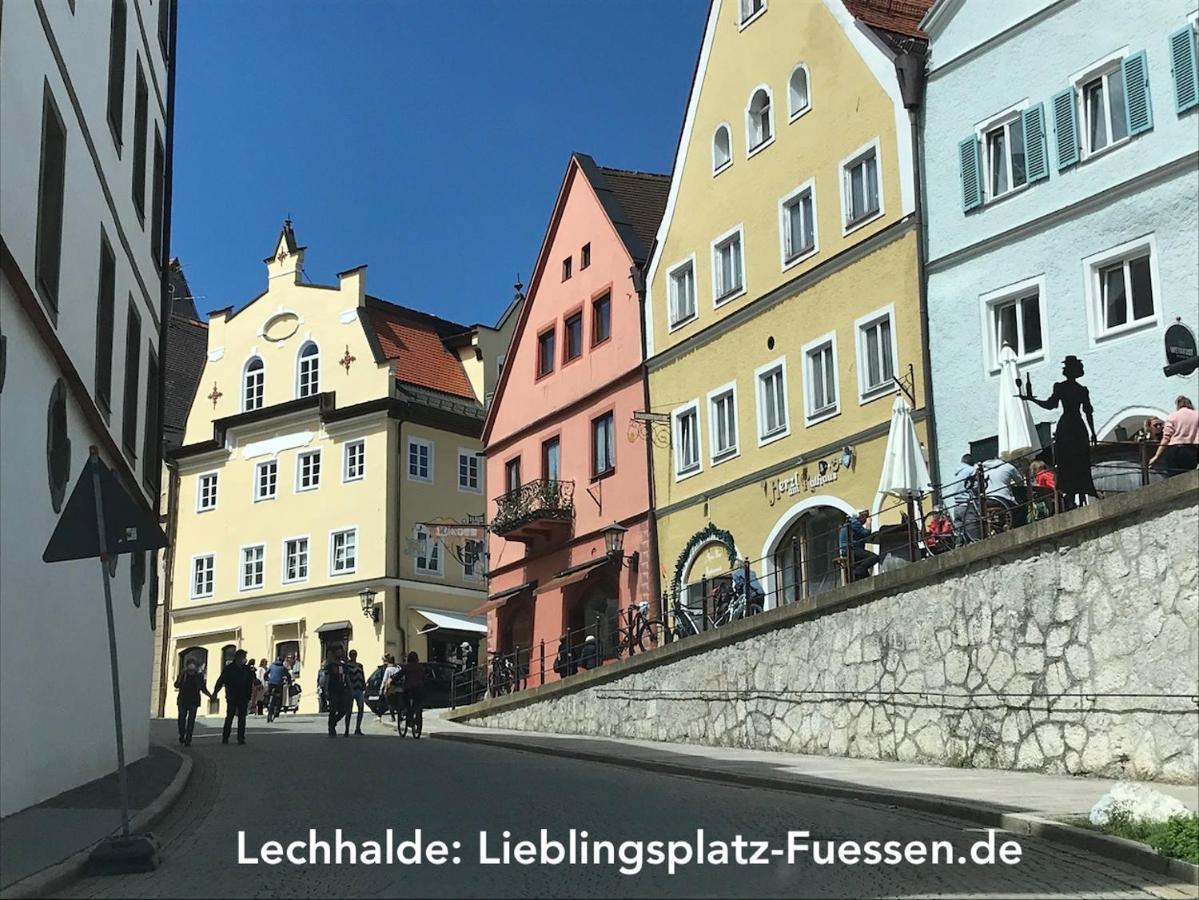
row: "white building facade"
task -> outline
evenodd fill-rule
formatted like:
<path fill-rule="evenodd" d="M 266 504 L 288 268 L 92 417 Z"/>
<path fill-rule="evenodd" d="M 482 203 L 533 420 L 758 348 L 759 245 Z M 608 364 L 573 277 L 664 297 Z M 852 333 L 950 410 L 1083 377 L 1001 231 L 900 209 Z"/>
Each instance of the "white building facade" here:
<path fill-rule="evenodd" d="M 136 503 L 153 512 L 157 506 L 161 433 L 160 336 L 164 308 L 162 268 L 169 236 L 170 122 L 175 24 L 171 0 L 31 0 L 0 6 L 0 424 L 0 721 L 0 815 L 7 815 L 115 770 L 116 754 L 100 562 L 91 560 L 44 565 L 41 555 L 93 445 Z M 126 757 L 131 763 L 148 752 L 148 707 L 155 564 L 149 553 L 118 557 L 113 582 Z"/>
<path fill-rule="evenodd" d="M 1099 0 L 1006 0 L 1001 4 L 964 0 L 938 0 L 923 22 L 931 41 L 922 138 L 928 230 L 928 310 L 940 473 L 947 478 L 964 452 L 986 448 L 998 431 L 998 349 L 1012 345 L 1038 396 L 1047 396 L 1068 354 L 1082 359 L 1100 441 L 1135 433 L 1147 415 L 1165 416 L 1179 393 L 1195 396 L 1196 376 L 1165 376 L 1164 331 L 1178 320 L 1194 331 L 1199 323 L 1199 91 L 1196 87 L 1196 0 L 1151 0 L 1131 5 Z M 1059 412 L 1031 407 L 1035 422 L 1054 422 Z"/>

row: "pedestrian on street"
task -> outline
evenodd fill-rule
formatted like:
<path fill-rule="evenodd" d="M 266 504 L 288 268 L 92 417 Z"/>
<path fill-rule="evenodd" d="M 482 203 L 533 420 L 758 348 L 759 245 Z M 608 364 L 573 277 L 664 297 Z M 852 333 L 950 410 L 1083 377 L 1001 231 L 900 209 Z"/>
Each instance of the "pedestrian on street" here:
<path fill-rule="evenodd" d="M 238 649 L 235 654 L 233 661 L 225 667 L 213 688 L 213 693 L 219 693 L 221 688 L 225 688 L 226 713 L 222 733 L 222 744 L 228 744 L 235 714 L 238 721 L 238 744 L 245 744 L 246 719 L 255 681 L 255 674 L 251 667 L 247 665 L 247 655 L 245 649 Z"/>
<path fill-rule="evenodd" d="M 365 675 L 363 666 L 357 660 L 357 650 L 351 650 L 349 654 L 349 660 L 346 666 L 346 673 L 349 685 L 350 700 L 356 705 L 357 715 L 355 734 L 362 735 L 361 726 L 364 711 L 365 693 Z M 348 700 L 345 712 L 347 735 L 349 729 L 350 707 Z"/>
<path fill-rule="evenodd" d="M 318 714 L 324 714 L 329 712 L 328 694 L 326 685 L 327 673 L 327 669 L 324 664 L 318 672 L 317 677 Z"/>
<path fill-rule="evenodd" d="M 399 705 L 399 698 L 401 686 L 399 677 L 401 670 L 392 654 L 385 655 L 385 668 L 381 688 L 383 703 L 381 708 L 389 712 L 392 722 L 396 722 L 396 716 Z"/>
<path fill-rule="evenodd" d="M 329 649 L 325 664 L 322 669 L 324 694 L 328 710 L 328 732 L 330 736 L 336 736 L 336 728 L 344 714 L 347 720 L 346 730 L 348 735 L 348 680 L 345 663 L 342 658 L 342 649 L 338 646 Z"/>
<path fill-rule="evenodd" d="M 553 670 L 560 678 L 564 678 L 575 673 L 576 669 L 573 657 L 569 643 L 569 636 L 563 635 L 560 639 L 557 653 L 553 663 Z"/>
<path fill-rule="evenodd" d="M 190 746 L 201 693 L 212 699 L 212 695 L 206 687 L 203 674 L 199 670 L 195 659 L 187 659 L 184 670 L 176 677 L 175 686 L 179 693 L 177 698 L 179 741 L 184 746 Z"/>
<path fill-rule="evenodd" d="M 258 661 L 257 673 L 259 686 L 256 692 L 257 697 L 255 706 L 257 715 L 261 716 L 264 711 L 264 704 L 267 684 L 266 677 L 268 665 L 267 659 L 263 658 Z"/>
<path fill-rule="evenodd" d="M 596 636 L 589 634 L 585 638 L 579 652 L 578 663 L 577 665 L 579 669 L 588 670 L 599 667 L 600 663 L 600 658 L 598 642 Z"/>

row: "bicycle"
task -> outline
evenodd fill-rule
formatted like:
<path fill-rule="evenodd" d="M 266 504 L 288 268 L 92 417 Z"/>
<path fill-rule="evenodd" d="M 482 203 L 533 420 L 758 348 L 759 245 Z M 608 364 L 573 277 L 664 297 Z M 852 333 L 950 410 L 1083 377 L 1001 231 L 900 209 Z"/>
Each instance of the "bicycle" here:
<path fill-rule="evenodd" d="M 510 659 L 495 654 L 488 675 L 488 694 L 492 697 L 497 697 L 515 691 L 516 681 L 516 671 Z"/>
<path fill-rule="evenodd" d="M 649 604 L 647 600 L 628 606 L 624 613 L 625 624 L 617 628 L 616 656 L 631 655 L 638 650 L 644 652 L 657 646 L 657 628 L 662 627 L 662 621 L 648 618 Z"/>
<path fill-rule="evenodd" d="M 267 696 L 267 724 L 273 722 L 280 714 L 282 707 L 282 685 L 269 685 Z"/>
<path fill-rule="evenodd" d="M 700 612 L 698 622 L 695 613 L 676 596 L 673 601 L 671 611 L 674 622 L 672 633 L 674 639 L 680 639 L 698 634 L 702 629 L 704 617 Z"/>
<path fill-rule="evenodd" d="M 406 737 L 410 732 L 414 739 L 419 739 L 423 731 L 423 706 L 420 701 L 409 693 L 405 692 L 402 699 L 403 707 L 397 725 L 397 732 L 401 738 Z"/>
<path fill-rule="evenodd" d="M 755 597 L 747 597 L 744 585 L 730 586 L 719 585 L 712 592 L 714 608 L 721 611 L 714 616 L 711 623 L 713 627 L 719 627 L 737 620 L 762 612 L 763 608 L 759 598 Z"/>

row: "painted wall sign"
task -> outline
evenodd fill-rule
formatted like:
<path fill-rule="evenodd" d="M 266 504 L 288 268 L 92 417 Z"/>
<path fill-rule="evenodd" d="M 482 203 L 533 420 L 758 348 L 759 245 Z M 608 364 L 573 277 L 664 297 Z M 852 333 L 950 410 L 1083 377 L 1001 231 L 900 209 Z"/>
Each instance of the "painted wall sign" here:
<path fill-rule="evenodd" d="M 805 465 L 793 472 L 790 476 L 763 481 L 763 491 L 768 503 L 772 507 L 783 498 L 798 495 L 805 492 L 815 493 L 818 489 L 837 480 L 842 466 L 841 455 L 829 460 L 822 460 Z"/>

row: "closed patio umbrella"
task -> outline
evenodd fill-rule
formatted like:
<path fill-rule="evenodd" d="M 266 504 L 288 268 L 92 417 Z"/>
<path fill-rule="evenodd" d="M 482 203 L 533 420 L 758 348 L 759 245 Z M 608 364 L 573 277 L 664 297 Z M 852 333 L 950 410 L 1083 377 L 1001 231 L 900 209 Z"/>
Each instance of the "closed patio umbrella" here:
<path fill-rule="evenodd" d="M 909 560 L 917 559 L 917 531 L 915 515 L 915 502 L 931 491 L 930 478 L 927 467 L 906 399 L 901 393 L 895 399 L 878 491 L 907 501 L 909 548 Z"/>
<path fill-rule="evenodd" d="M 1005 460 L 1021 457 L 1041 449 L 1040 439 L 1034 426 L 1028 404 L 1019 397 L 1017 358 L 1012 348 L 1005 344 L 1000 352 L 999 395 L 998 456 Z"/>

